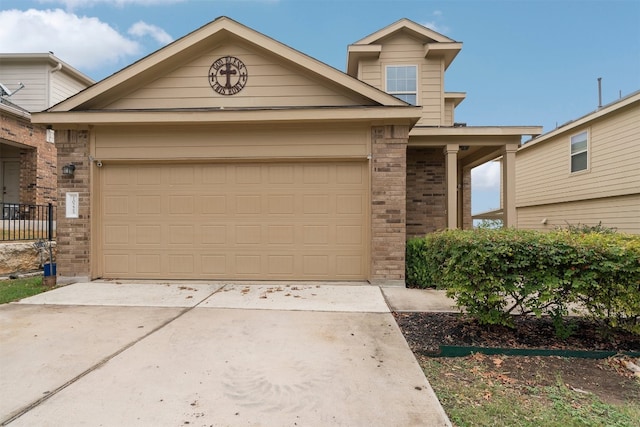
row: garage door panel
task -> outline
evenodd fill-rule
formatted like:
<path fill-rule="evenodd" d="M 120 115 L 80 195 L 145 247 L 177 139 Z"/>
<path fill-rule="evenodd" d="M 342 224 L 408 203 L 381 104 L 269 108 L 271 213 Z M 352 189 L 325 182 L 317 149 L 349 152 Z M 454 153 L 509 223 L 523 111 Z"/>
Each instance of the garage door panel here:
<path fill-rule="evenodd" d="M 128 215 L 130 211 L 129 208 L 129 197 L 125 195 L 119 194 L 114 194 L 104 198 L 105 209 L 105 213 L 109 215 Z"/>
<path fill-rule="evenodd" d="M 267 213 L 270 215 L 295 215 L 296 199 L 294 194 L 271 194 L 267 196 Z"/>
<path fill-rule="evenodd" d="M 227 236 L 227 225 L 200 225 L 200 231 L 199 235 L 201 236 L 203 245 L 224 245 L 228 243 Z"/>
<path fill-rule="evenodd" d="M 135 265 L 132 267 L 137 276 L 144 277 L 151 277 L 159 271 L 162 271 L 162 258 L 160 253 L 137 253 L 133 258 Z"/>
<path fill-rule="evenodd" d="M 259 165 L 252 165 L 250 166 L 243 165 L 234 167 L 235 175 L 235 183 L 240 184 L 260 184 L 262 181 L 262 167 Z"/>
<path fill-rule="evenodd" d="M 262 213 L 262 197 L 259 195 L 240 195 L 235 197 L 235 207 L 236 205 L 235 213 L 241 215 L 247 215 L 254 216 Z"/>
<path fill-rule="evenodd" d="M 104 266 L 105 274 L 109 275 L 130 274 L 131 270 L 131 266 L 129 264 L 129 256 L 126 254 L 105 254 L 104 259 Z"/>
<path fill-rule="evenodd" d="M 295 169 L 293 165 L 278 165 L 276 166 L 268 166 L 268 182 L 271 184 L 295 184 Z"/>
<path fill-rule="evenodd" d="M 206 275 L 219 276 L 226 276 L 227 272 L 227 256 L 223 254 L 212 255 L 206 254 L 200 255 L 202 269 L 202 273 Z"/>
<path fill-rule="evenodd" d="M 368 212 L 368 173 L 365 161 L 344 163 L 294 163 L 147 165 L 106 165 L 101 169 L 110 179 L 101 180 L 101 254 L 103 276 L 115 278 L 173 278 L 353 280 L 367 278 Z"/>
<path fill-rule="evenodd" d="M 290 245 L 294 244 L 295 240 L 295 228 L 293 225 L 275 224 L 266 225 L 267 229 L 267 245 Z"/>
<path fill-rule="evenodd" d="M 163 210 L 162 207 L 162 194 L 149 195 L 135 194 L 129 197 L 134 204 L 135 208 L 134 212 L 136 216 L 141 215 L 161 215 Z"/>
<path fill-rule="evenodd" d="M 200 198 L 201 208 L 201 213 L 207 215 L 227 215 L 227 200 L 226 196 L 218 194 L 211 195 L 205 195 Z"/>
<path fill-rule="evenodd" d="M 129 246 L 129 225 L 110 225 L 105 227 L 105 245 L 122 245 Z"/>
<path fill-rule="evenodd" d="M 362 274 L 361 266 L 363 260 L 361 255 L 340 255 L 336 257 L 336 273 L 341 276 L 352 276 L 357 277 Z"/>
<path fill-rule="evenodd" d="M 261 255 L 256 254 L 254 255 L 236 255 L 235 260 L 235 274 L 246 277 L 248 275 L 254 275 L 256 276 L 265 270 L 261 267 Z"/>
<path fill-rule="evenodd" d="M 135 227 L 135 237 L 134 237 L 136 244 L 141 245 L 161 245 L 162 227 L 158 224 L 137 224 L 133 227 Z M 107 231 L 107 237 L 108 235 L 108 229 Z"/>
<path fill-rule="evenodd" d="M 195 267 L 194 256 L 190 254 L 168 254 L 168 270 L 167 272 L 170 277 L 174 277 L 183 275 L 188 276 L 192 276 L 196 271 Z"/>
<path fill-rule="evenodd" d="M 350 165 L 336 165 L 336 182 L 339 184 L 353 184 L 360 185 L 364 183 L 366 179 L 365 170 L 361 168 L 355 168 Z"/>
<path fill-rule="evenodd" d="M 345 194 L 336 196 L 336 214 L 356 215 L 361 216 L 365 207 L 363 202 L 364 200 L 364 196 L 360 194 Z"/>

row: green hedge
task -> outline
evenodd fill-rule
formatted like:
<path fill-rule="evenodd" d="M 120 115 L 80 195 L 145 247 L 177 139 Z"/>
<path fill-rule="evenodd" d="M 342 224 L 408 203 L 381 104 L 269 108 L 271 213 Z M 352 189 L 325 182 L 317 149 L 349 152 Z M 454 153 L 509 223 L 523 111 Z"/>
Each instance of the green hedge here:
<path fill-rule="evenodd" d="M 482 229 L 470 231 L 453 230 L 430 234 L 407 242 L 407 282 L 409 286 L 441 288 L 472 316 L 486 324 L 512 325 L 513 314 L 550 315 L 556 322 L 558 333 L 562 333 L 562 317 L 567 315 L 572 306 L 579 305 L 590 315 L 613 326 L 640 333 L 640 237 L 617 233 L 579 232 L 564 230 L 546 233 L 524 230 L 507 229 L 497 230 Z"/>

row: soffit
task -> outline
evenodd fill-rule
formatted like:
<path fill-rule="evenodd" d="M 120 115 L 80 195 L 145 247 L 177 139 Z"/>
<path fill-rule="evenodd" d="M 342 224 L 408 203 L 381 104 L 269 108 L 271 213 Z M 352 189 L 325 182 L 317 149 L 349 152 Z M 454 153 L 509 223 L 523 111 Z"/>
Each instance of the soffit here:
<path fill-rule="evenodd" d="M 283 123 L 352 122 L 366 123 L 370 125 L 383 125 L 392 124 L 413 126 L 421 116 L 421 107 L 404 107 L 375 106 L 369 107 L 294 108 L 268 109 L 221 109 L 143 110 L 135 111 L 127 110 L 111 111 L 99 110 L 32 113 L 32 123 L 45 123 L 56 129 L 84 129 L 88 125 L 139 125 L 148 124 L 161 125 L 184 124 L 206 124 L 235 125 L 258 123 Z"/>

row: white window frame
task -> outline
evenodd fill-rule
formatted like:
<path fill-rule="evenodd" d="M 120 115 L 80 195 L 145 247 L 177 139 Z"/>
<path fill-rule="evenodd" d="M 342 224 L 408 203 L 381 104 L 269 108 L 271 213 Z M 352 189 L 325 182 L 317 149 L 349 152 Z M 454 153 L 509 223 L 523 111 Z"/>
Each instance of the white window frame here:
<path fill-rule="evenodd" d="M 570 136 L 569 141 L 569 155 L 570 153 L 569 169 L 571 174 L 577 174 L 587 172 L 590 170 L 590 133 L 588 129 L 583 130 Z M 582 153 L 586 153 L 586 167 L 582 169 L 577 170 L 573 171 L 573 157 Z M 587 136 L 586 137 L 586 148 L 576 152 L 573 152 L 574 139 L 577 139 L 583 135 Z"/>
<path fill-rule="evenodd" d="M 419 92 L 419 88 L 420 84 L 419 79 L 419 72 L 418 65 L 414 64 L 386 64 L 385 67 L 385 74 L 384 78 L 385 82 L 385 92 L 391 95 L 398 97 L 398 95 L 414 95 L 416 100 L 414 105 L 420 105 Z M 415 84 L 415 91 L 390 91 L 388 86 L 389 80 L 389 68 L 393 68 L 398 68 L 413 67 L 415 70 L 416 79 Z"/>

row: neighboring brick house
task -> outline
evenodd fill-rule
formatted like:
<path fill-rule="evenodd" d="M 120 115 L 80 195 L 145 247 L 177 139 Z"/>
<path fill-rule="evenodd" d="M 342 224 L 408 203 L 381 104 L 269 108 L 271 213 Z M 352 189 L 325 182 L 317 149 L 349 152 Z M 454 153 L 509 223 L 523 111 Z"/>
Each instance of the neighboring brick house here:
<path fill-rule="evenodd" d="M 541 127 L 465 126 L 454 121 L 454 109 L 465 97 L 464 93 L 444 91 L 444 73 L 461 49 L 461 44 L 405 18 L 349 46 L 346 74 L 223 16 L 34 117 L 35 122 L 55 128 L 59 164 L 75 165 L 75 175 L 59 177 L 60 206 L 67 215 L 58 217 L 58 281 L 74 281 L 98 278 L 160 279 L 309 280 L 363 280 L 383 284 L 404 284 L 406 238 L 445 228 L 471 227 L 470 169 L 502 154 L 505 161 L 504 187 L 507 225 L 515 222 L 514 156 L 523 135 L 539 135 Z"/>
<path fill-rule="evenodd" d="M 66 64 L 50 53 L 44 54 L 0 54 L 0 153 L 0 202 L 43 205 L 49 203 L 57 204 L 57 159 L 54 132 L 41 125 L 31 123 L 31 113 L 41 111 L 93 84 L 93 80 Z"/>

